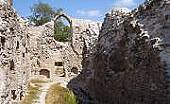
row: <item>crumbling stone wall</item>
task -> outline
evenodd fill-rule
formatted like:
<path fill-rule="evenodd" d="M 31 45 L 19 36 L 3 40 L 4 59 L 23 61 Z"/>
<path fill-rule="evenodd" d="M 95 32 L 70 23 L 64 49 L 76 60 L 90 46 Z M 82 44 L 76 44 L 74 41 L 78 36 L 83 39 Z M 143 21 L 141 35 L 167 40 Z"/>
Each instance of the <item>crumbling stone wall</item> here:
<path fill-rule="evenodd" d="M 4 6 L 0 6 L 0 31 L 0 74 L 1 72 L 0 81 L 0 100 L 1 104 L 8 104 L 12 102 L 18 102 L 22 99 L 26 86 L 28 77 L 29 63 L 29 55 L 26 51 L 26 48 L 28 48 L 28 35 L 24 29 L 25 26 L 24 25 L 19 23 L 20 19 L 17 15 L 15 11 L 8 5 L 2 5 Z"/>
<path fill-rule="evenodd" d="M 89 85 L 90 91 L 94 91 L 94 95 L 98 102 L 102 104 L 104 103 L 109 104 L 115 103 L 113 104 L 136 104 L 134 103 L 143 104 L 167 104 L 167 92 L 164 72 L 165 72 L 164 68 L 160 61 L 159 52 L 151 45 L 153 44 L 150 38 L 148 33 L 143 30 L 140 24 L 138 24 L 133 16 L 129 15 L 116 16 L 116 15 L 112 16 L 108 14 L 105 19 L 99 38 L 99 42 L 97 46 L 97 52 L 95 55 L 94 61 L 95 63 L 93 67 L 95 68 L 94 76 Z M 91 85 L 93 82 L 94 86 L 92 88 Z M 107 24 L 110 23 L 110 25 Z"/>
<path fill-rule="evenodd" d="M 77 74 L 82 70 L 82 54 L 84 45 L 84 41 L 87 44 L 93 45 L 94 41 L 91 40 L 97 40 L 98 34 L 99 34 L 100 24 L 95 22 L 85 20 L 77 19 L 70 17 L 65 14 L 61 14 L 55 17 L 54 20 L 42 26 L 37 27 L 31 26 L 27 27 L 28 32 L 30 35 L 30 41 L 33 43 L 30 45 L 31 59 L 32 61 L 31 76 L 39 75 L 39 71 L 42 69 L 49 69 L 51 73 L 51 78 L 53 79 L 54 78 L 55 79 L 56 74 L 54 74 L 57 69 L 54 65 L 55 62 L 63 62 L 63 66 L 64 76 L 68 77 L 75 76 L 76 74 L 72 71 L 73 67 L 77 69 Z M 72 41 L 68 42 L 57 42 L 54 38 L 53 36 L 54 32 L 54 24 L 57 18 L 58 20 L 59 18 L 60 17 L 67 17 L 71 26 L 72 32 Z M 37 61 L 38 59 L 39 64 L 38 66 Z"/>
<path fill-rule="evenodd" d="M 168 20 L 169 16 L 169 1 L 161 0 L 155 3 L 146 2 L 130 13 L 125 13 L 118 11 L 112 11 L 111 13 L 107 14 L 98 38 L 98 42 L 92 53 L 89 57 L 83 57 L 84 64 L 83 69 L 80 75 L 72 80 L 70 82 L 68 86 L 77 94 L 80 100 L 84 104 L 149 104 L 168 104 L 169 102 L 168 98 L 169 90 L 169 74 L 169 52 L 168 54 L 169 46 L 169 24 Z M 89 55 L 85 46 L 84 56 Z"/>
<path fill-rule="evenodd" d="M 157 40 L 157 43 L 153 46 L 156 47 L 160 52 L 159 56 L 160 54 L 161 61 L 164 66 L 165 71 L 166 70 L 165 74 L 167 86 L 168 91 L 169 101 L 170 103 L 170 82 L 169 84 L 170 78 L 170 49 L 169 51 L 170 45 L 170 31 L 169 33 L 170 25 L 170 6 L 170 2 L 167 0 L 162 0 L 158 1 L 153 5 L 151 7 L 150 2 L 145 2 L 144 4 L 146 5 L 141 6 L 140 9 L 141 11 L 135 13 L 135 14 L 137 18 L 141 24 L 144 24 L 143 27 L 148 33 L 153 40 Z M 153 2 L 155 2 L 154 0 Z M 147 8 L 149 9 L 146 9 Z"/>
<path fill-rule="evenodd" d="M 12 6 L 13 4 L 13 0 L 0 0 L 0 5 L 5 5 Z"/>
<path fill-rule="evenodd" d="M 41 26 L 35 26 L 28 23 L 19 17 L 9 4 L 10 1 L 2 1 L 0 7 L 0 48 L 0 82 L 1 86 L 0 87 L 0 103 L 4 104 L 15 103 L 19 103 L 22 98 L 25 94 L 27 84 L 29 79 L 37 77 L 44 73 L 43 70 L 47 70 L 45 71 L 50 73 L 43 74 L 52 80 L 55 80 L 55 77 L 65 77 L 72 78 L 79 74 L 82 68 L 81 64 L 82 60 L 82 52 L 84 45 L 84 43 L 93 45 L 92 40 L 96 40 L 98 36 L 100 23 L 91 22 L 83 20 L 73 18 L 69 17 L 69 18 L 72 23 L 73 28 L 72 41 L 70 42 L 58 42 L 53 38 L 54 30 L 54 20 Z M 74 31 L 78 27 L 80 31 Z M 88 32 L 92 30 L 94 32 Z M 93 39 L 90 39 L 92 35 Z"/>

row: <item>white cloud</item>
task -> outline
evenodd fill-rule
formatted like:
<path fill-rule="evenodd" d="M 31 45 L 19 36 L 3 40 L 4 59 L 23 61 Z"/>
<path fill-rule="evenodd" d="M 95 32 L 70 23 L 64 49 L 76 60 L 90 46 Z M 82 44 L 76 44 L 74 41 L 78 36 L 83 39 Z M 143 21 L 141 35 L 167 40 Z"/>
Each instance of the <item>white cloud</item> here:
<path fill-rule="evenodd" d="M 101 15 L 99 10 L 77 10 L 77 13 L 80 15 L 84 16 L 93 17 L 100 16 Z"/>
<path fill-rule="evenodd" d="M 112 9 L 117 10 L 122 10 L 123 12 L 127 12 L 125 13 L 132 11 L 128 8 L 124 7 L 115 7 Z"/>
<path fill-rule="evenodd" d="M 115 5 L 116 6 L 121 7 L 125 7 L 129 8 L 135 5 L 135 4 L 134 0 L 120 0 L 116 2 Z"/>
<path fill-rule="evenodd" d="M 126 12 L 128 12 L 137 4 L 135 4 L 134 0 L 117 0 L 113 5 L 113 9 L 119 10 L 118 9 L 120 10 L 121 9 Z"/>

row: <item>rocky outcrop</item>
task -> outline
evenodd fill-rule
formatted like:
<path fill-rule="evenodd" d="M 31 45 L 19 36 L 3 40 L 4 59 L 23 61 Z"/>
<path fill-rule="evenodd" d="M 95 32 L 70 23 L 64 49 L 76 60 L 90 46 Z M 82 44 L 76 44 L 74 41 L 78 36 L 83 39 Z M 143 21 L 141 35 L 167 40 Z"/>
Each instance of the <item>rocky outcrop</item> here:
<path fill-rule="evenodd" d="M 113 11 L 107 14 L 101 29 L 97 44 L 93 49 L 93 53 L 89 55 L 85 48 L 85 56 L 89 56 L 83 58 L 83 70 L 79 76 L 75 78 L 70 82 L 69 86 L 78 96 L 80 100 L 84 104 L 149 104 L 168 104 L 169 102 L 168 98 L 169 90 L 169 74 L 169 51 L 169 25 L 169 1 L 160 0 L 160 1 L 153 0 L 153 1 L 146 2 L 138 8 L 130 13 L 125 13 L 118 11 Z"/>
<path fill-rule="evenodd" d="M 94 61 L 95 63 L 93 67 L 95 68 L 94 77 L 90 84 L 94 83 L 94 87 L 90 87 L 90 91 L 94 91 L 94 96 L 101 104 L 105 103 L 106 104 L 136 104 L 134 103 L 143 104 L 167 104 L 167 94 L 165 78 L 164 73 L 164 68 L 160 61 L 159 53 L 157 49 L 152 46 L 153 42 L 149 37 L 149 36 L 136 21 L 134 17 L 124 15 L 124 17 L 118 16 L 113 16 L 107 15 L 102 29 L 100 33 L 99 39 L 99 43 L 97 47 L 98 51 L 95 55 Z M 110 25 L 106 24 L 108 23 L 113 23 Z M 117 23 L 114 22 L 118 19 Z"/>
<path fill-rule="evenodd" d="M 157 43 L 153 46 L 156 47 L 157 47 L 160 52 L 159 56 L 160 56 L 162 64 L 164 65 L 165 72 L 165 76 L 167 85 L 169 100 L 170 103 L 170 82 L 169 84 L 170 78 L 170 31 L 169 33 L 170 25 L 170 2 L 167 0 L 160 0 L 159 2 L 155 0 L 151 2 L 145 2 L 143 6 L 139 7 L 139 9 L 140 11 L 135 13 L 137 18 L 139 21 L 139 23 L 143 24 L 142 28 L 144 28 L 148 33 L 152 39 L 153 41 L 157 40 Z"/>

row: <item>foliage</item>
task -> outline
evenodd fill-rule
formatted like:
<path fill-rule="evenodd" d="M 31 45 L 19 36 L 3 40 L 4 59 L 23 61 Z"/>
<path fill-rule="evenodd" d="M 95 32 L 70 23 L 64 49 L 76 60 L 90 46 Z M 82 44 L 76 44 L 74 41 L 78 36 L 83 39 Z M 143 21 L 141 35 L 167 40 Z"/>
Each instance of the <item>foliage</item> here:
<path fill-rule="evenodd" d="M 78 102 L 75 95 L 74 95 L 72 91 L 69 90 L 58 85 L 59 84 L 55 84 L 51 86 L 46 97 L 46 102 L 45 100 L 46 104 L 78 104 Z"/>
<path fill-rule="evenodd" d="M 52 8 L 49 4 L 45 3 L 43 3 L 39 2 L 38 4 L 34 4 L 31 8 L 32 15 L 28 17 L 29 21 L 35 23 L 36 26 L 39 26 L 44 24 L 48 22 L 58 14 L 59 14 L 64 10 L 62 9 L 56 9 Z M 61 19 L 57 19 L 59 20 L 55 23 L 54 30 L 54 38 L 58 41 L 62 42 L 66 42 L 71 40 L 71 31 L 69 26 L 65 25 L 63 21 Z"/>
<path fill-rule="evenodd" d="M 62 42 L 66 42 L 71 40 L 71 28 L 63 23 L 62 21 L 57 21 L 57 23 L 55 23 L 54 29 L 55 27 L 54 32 L 54 36 L 55 40 Z"/>
<path fill-rule="evenodd" d="M 62 9 L 56 9 L 56 10 L 49 5 L 50 4 L 40 2 L 38 3 L 33 5 L 31 8 L 32 15 L 28 17 L 29 21 L 35 23 L 36 26 L 39 26 L 44 24 L 48 22 L 56 15 L 63 11 Z"/>

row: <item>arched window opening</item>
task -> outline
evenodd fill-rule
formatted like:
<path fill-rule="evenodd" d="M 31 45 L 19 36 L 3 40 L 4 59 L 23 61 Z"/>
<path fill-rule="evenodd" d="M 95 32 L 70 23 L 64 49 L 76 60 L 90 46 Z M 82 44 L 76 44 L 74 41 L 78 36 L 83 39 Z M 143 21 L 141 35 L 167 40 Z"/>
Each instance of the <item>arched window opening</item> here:
<path fill-rule="evenodd" d="M 50 71 L 46 69 L 41 69 L 40 71 L 40 75 L 43 75 L 47 77 L 48 78 L 50 78 Z"/>
<path fill-rule="evenodd" d="M 71 22 L 68 17 L 64 16 L 65 15 L 61 15 L 57 17 L 54 22 L 54 37 L 56 41 L 65 42 L 71 41 L 72 32 L 71 23 Z"/>
<path fill-rule="evenodd" d="M 73 67 L 71 70 L 71 72 L 75 73 L 73 74 L 78 74 L 79 72 L 77 67 Z"/>

